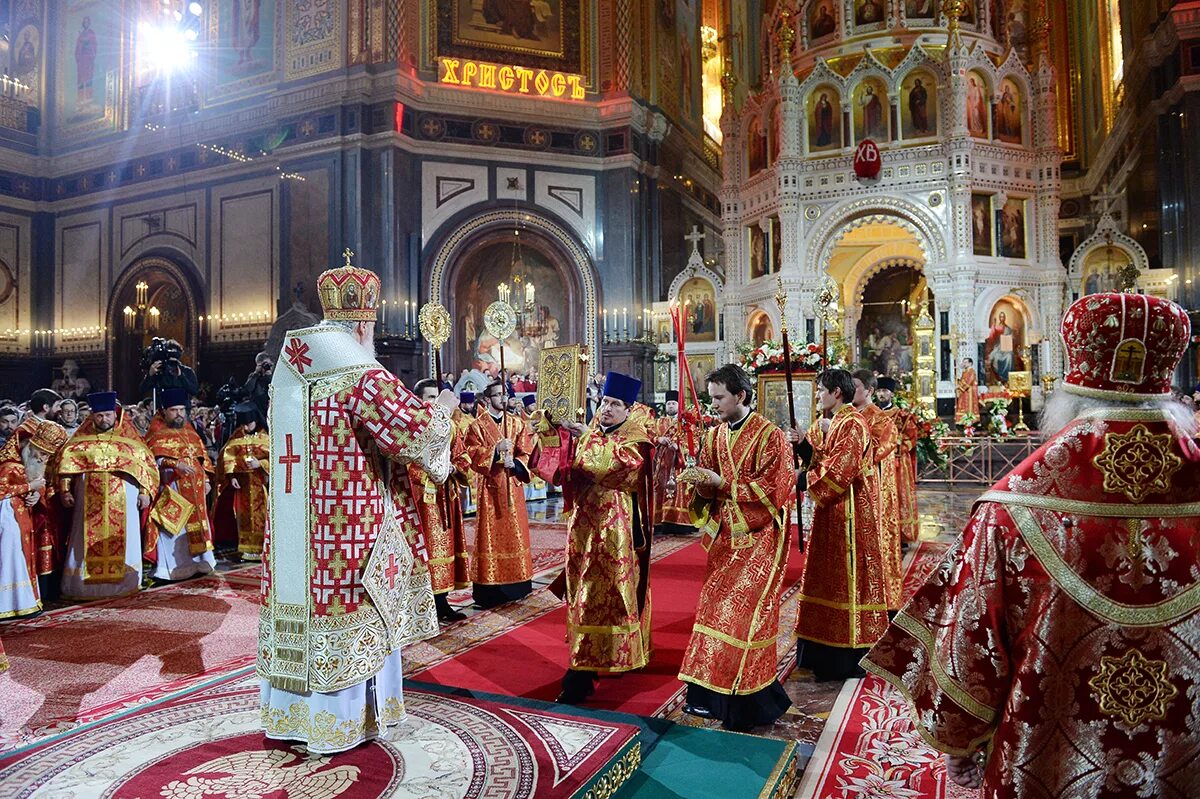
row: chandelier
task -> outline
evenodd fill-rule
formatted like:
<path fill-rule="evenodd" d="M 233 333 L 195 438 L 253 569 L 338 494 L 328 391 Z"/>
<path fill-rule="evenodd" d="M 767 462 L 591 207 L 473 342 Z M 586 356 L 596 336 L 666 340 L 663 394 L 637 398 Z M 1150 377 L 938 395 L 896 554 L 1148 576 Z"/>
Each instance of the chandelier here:
<path fill-rule="evenodd" d="M 516 319 L 516 328 L 519 336 L 523 338 L 539 338 L 544 332 L 545 322 L 540 316 L 536 302 L 536 286 L 523 259 L 520 240 L 520 227 L 514 229 L 513 247 L 510 262 L 510 276 L 509 281 L 498 284 L 498 299 L 507 304 L 513 309 Z"/>
<path fill-rule="evenodd" d="M 127 333 L 138 334 L 157 333 L 159 328 L 160 312 L 158 308 L 148 304 L 148 284 L 144 281 L 139 281 L 135 286 L 135 306 L 125 306 L 123 312 L 125 329 Z"/>

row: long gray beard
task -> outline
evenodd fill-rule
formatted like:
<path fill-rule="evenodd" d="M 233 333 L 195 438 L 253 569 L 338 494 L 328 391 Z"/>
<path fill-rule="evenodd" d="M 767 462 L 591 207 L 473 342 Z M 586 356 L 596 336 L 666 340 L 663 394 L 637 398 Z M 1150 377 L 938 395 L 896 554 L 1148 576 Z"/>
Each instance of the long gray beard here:
<path fill-rule="evenodd" d="M 45 472 L 45 463 L 35 459 L 31 444 L 27 444 L 22 449 L 21 457 L 28 481 L 32 482 L 43 477 Z"/>
<path fill-rule="evenodd" d="M 1155 409 L 1163 411 L 1178 434 L 1187 438 L 1196 434 L 1196 420 L 1192 411 L 1172 397 L 1147 397 L 1143 402 L 1121 402 L 1083 396 L 1060 390 L 1052 393 L 1039 415 L 1039 430 L 1047 436 L 1056 434 L 1085 413 L 1098 410 Z"/>

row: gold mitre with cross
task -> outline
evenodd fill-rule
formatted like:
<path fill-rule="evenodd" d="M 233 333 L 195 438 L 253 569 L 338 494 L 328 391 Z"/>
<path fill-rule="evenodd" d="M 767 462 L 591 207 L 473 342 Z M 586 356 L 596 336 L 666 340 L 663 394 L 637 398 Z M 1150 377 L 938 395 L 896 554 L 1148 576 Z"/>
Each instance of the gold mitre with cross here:
<path fill-rule="evenodd" d="M 354 253 L 347 248 L 343 253 L 345 264 L 325 271 L 318 278 L 317 287 L 325 319 L 333 321 L 374 321 L 377 316 L 381 286 L 380 278 L 374 272 L 352 265 L 351 260 Z"/>

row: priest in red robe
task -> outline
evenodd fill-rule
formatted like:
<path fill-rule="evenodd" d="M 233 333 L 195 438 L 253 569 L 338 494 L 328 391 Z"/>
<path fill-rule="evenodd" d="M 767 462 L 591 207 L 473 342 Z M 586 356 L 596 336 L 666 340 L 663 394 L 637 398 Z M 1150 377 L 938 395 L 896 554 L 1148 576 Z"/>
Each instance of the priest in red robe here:
<path fill-rule="evenodd" d="M 876 474 L 878 503 L 876 510 L 881 538 L 884 587 L 889 611 L 897 611 L 901 606 L 903 571 L 899 521 L 896 456 L 900 442 L 896 428 L 890 417 L 874 403 L 874 395 L 878 387 L 878 378 L 869 370 L 858 370 L 853 373 L 855 392 L 852 403 L 867 423 L 871 434 L 873 468 Z"/>
<path fill-rule="evenodd" d="M 54 467 L 62 504 L 73 511 L 62 578 L 62 596 L 76 600 L 108 599 L 138 592 L 141 584 L 143 559 L 155 560 L 158 537 L 158 530 L 143 526 L 141 517 L 159 488 L 159 474 L 154 457 L 123 408 L 118 404 L 116 392 L 94 392 L 87 397 L 91 412 L 64 447 Z"/>
<path fill-rule="evenodd" d="M 236 427 L 221 451 L 217 466 L 218 495 L 214 504 L 214 526 L 218 526 L 223 522 L 234 527 L 233 537 L 237 540 L 237 550 L 242 560 L 261 561 L 267 516 L 267 478 L 270 461 L 269 438 L 264 420 L 256 404 L 245 402 L 234 406 Z"/>
<path fill-rule="evenodd" d="M 466 619 L 465 615 L 450 606 L 448 598 L 450 590 L 470 586 L 469 562 L 461 504 L 461 485 L 455 472 L 446 481 L 439 484 L 417 464 L 409 463 L 408 470 L 414 499 L 421 521 L 429 557 L 428 564 L 439 623 L 447 624 Z M 418 398 L 427 403 L 435 402 L 440 392 L 438 383 L 434 378 L 420 380 L 414 387 L 414 392 Z M 452 457 L 463 445 L 458 426 L 454 424 L 451 447 Z"/>
<path fill-rule="evenodd" d="M 1090 294 L 1069 307 L 1061 326 L 1069 364 L 1061 386 L 1042 412 L 1041 427 L 1051 438 L 978 500 L 963 535 L 868 655 L 863 665 L 896 687 L 913 707 L 920 735 L 947 755 L 949 777 L 962 785 L 981 786 L 986 799 L 1077 796 L 1104 799 L 1200 796 L 1200 459 L 1186 411 L 1171 399 L 1171 377 L 1190 340 L 1188 312 L 1170 302 L 1141 293 Z"/>
<path fill-rule="evenodd" d="M 543 473 L 548 482 L 563 486 L 568 518 L 565 588 L 569 661 L 558 702 L 579 704 L 594 692 L 597 672 L 618 673 L 643 668 L 651 656 L 650 624 L 649 561 L 653 517 L 652 498 L 653 437 L 658 425 L 647 407 L 636 402 L 642 381 L 614 372 L 607 373 L 601 403 L 590 427 L 575 421 L 564 426 L 577 439 L 572 446 L 559 435 L 559 448 L 567 447 L 569 455 L 543 448 L 544 462 L 557 466 L 552 474 Z"/>
<path fill-rule="evenodd" d="M 688 685 L 685 711 L 696 716 L 720 718 L 726 728 L 743 731 L 775 722 L 792 704 L 776 677 L 780 593 L 788 555 L 789 502 L 797 477 L 790 467 L 791 453 L 783 432 L 749 407 L 754 393 L 748 374 L 732 363 L 718 369 L 707 377 L 707 389 L 724 424 L 705 433 L 695 473 L 697 490 L 692 509 L 708 558 L 693 628 L 679 676 Z"/>
<path fill-rule="evenodd" d="M 48 483 L 45 475 L 47 463 L 67 441 L 66 431 L 58 424 L 29 416 L 0 449 L 0 619 L 35 615 L 43 609 L 39 585 L 38 550 L 34 513 L 45 495 Z"/>
<path fill-rule="evenodd" d="M 919 524 L 917 506 L 917 443 L 920 437 L 919 422 L 913 410 L 895 405 L 894 398 L 898 386 L 894 377 L 878 377 L 875 399 L 879 407 L 895 425 L 899 438 L 895 460 L 896 474 L 898 524 L 902 546 L 917 541 L 919 534 Z"/>
<path fill-rule="evenodd" d="M 690 509 L 694 487 L 686 481 L 679 481 L 678 477 L 683 468 L 681 429 L 679 410 L 679 395 L 677 390 L 666 390 L 664 415 L 657 420 L 656 461 L 656 512 L 655 525 L 658 532 L 669 534 L 694 534 L 696 530 L 692 523 Z"/>
<path fill-rule="evenodd" d="M 533 450 L 532 434 L 522 418 L 507 412 L 504 383 L 495 381 L 485 389 L 482 404 L 467 433 L 461 458 L 475 473 L 477 527 L 472 575 L 474 600 L 479 608 L 488 608 L 523 598 L 532 590 L 532 558 L 528 518 L 523 486 L 530 481 L 529 460 Z"/>
<path fill-rule="evenodd" d="M 881 535 L 876 515 L 878 487 L 871 435 L 867 422 L 850 403 L 856 390 L 850 372 L 830 368 L 817 377 L 817 396 L 820 413 L 831 415 L 814 423 L 816 434 L 806 436 L 814 451 L 807 474 L 807 492 L 814 504 L 811 533 L 801 587 L 797 632 L 800 642 L 799 664 L 812 669 L 817 680 L 845 679 L 859 674 L 858 661 L 883 632 L 888 621 Z"/>
<path fill-rule="evenodd" d="M 158 462 L 163 487 L 150 513 L 151 522 L 159 529 L 158 556 L 154 577 L 160 581 L 177 581 L 199 574 L 211 573 L 215 568 L 212 532 L 207 497 L 215 470 L 204 443 L 187 418 L 189 398 L 184 389 L 166 389 L 157 393 L 161 408 L 150 423 L 145 441 Z"/>
<path fill-rule="evenodd" d="M 322 272 L 317 287 L 326 320 L 313 327 L 288 331 L 273 386 L 268 420 L 271 437 L 270 496 L 257 667 L 260 680 L 261 721 L 268 739 L 302 742 L 310 755 L 340 752 L 380 735 L 404 720 L 401 646 L 436 635 L 438 629 L 428 570 L 413 559 L 422 535 L 410 489 L 406 463 L 418 462 L 440 483 L 450 472 L 450 412 L 457 399 L 446 390 L 433 405 L 420 401 L 374 358 L 374 326 L 381 291 L 378 275 L 350 264 L 347 250 L 347 265 Z"/>

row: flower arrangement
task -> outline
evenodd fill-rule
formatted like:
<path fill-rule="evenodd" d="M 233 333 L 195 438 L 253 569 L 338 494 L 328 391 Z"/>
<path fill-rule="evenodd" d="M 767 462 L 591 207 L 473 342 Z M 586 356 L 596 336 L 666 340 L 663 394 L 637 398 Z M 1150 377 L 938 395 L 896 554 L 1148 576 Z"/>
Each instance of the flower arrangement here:
<path fill-rule="evenodd" d="M 1001 388 L 997 390 L 986 392 L 980 396 L 980 402 L 987 410 L 989 415 L 988 426 L 988 432 L 994 435 L 1002 437 L 1008 435 L 1007 415 L 1013 396 L 1007 389 Z"/>
<path fill-rule="evenodd" d="M 964 434 L 969 436 L 974 434 L 976 425 L 979 421 L 979 417 L 974 414 L 968 412 L 964 412 L 955 419 L 957 425 L 963 428 Z"/>
<path fill-rule="evenodd" d="M 756 348 L 747 343 L 738 347 L 738 363 L 750 376 L 755 376 L 761 372 L 781 371 L 785 368 L 783 344 L 772 341 L 766 341 Z M 824 367 L 820 344 L 801 342 L 791 343 L 791 351 L 793 368 L 798 371 L 812 372 L 819 371 Z"/>

